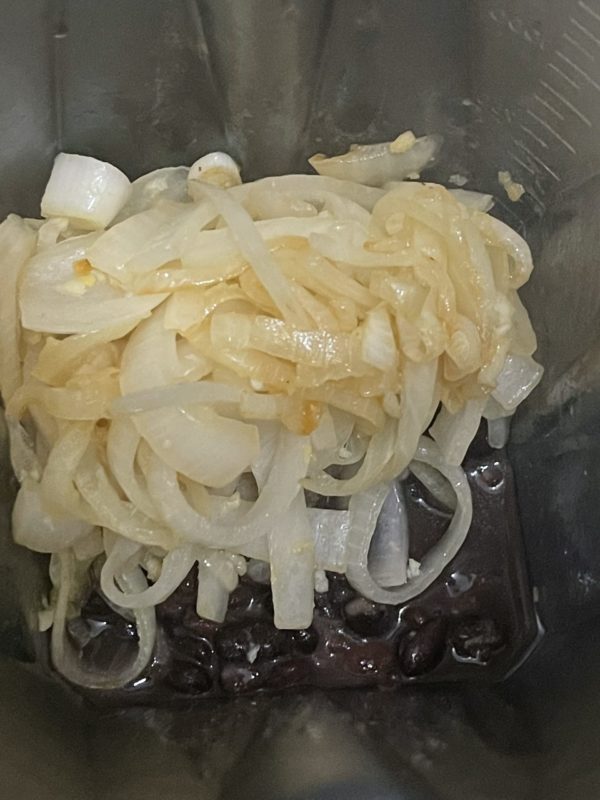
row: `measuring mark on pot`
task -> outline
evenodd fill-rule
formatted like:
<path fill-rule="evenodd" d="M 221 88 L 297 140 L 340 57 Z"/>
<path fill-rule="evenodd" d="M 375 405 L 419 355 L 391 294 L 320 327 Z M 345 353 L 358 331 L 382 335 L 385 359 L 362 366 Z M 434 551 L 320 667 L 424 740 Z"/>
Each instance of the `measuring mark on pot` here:
<path fill-rule="evenodd" d="M 557 173 L 552 170 L 545 162 L 534 153 L 519 139 L 513 139 L 514 144 L 527 155 L 530 159 L 541 167 L 553 178 L 559 183 L 561 180 Z"/>
<path fill-rule="evenodd" d="M 566 82 L 578 92 L 582 88 L 563 71 L 557 66 L 553 63 L 549 62 L 547 66 L 560 76 Z"/>
<path fill-rule="evenodd" d="M 547 131 L 561 144 L 574 155 L 576 151 L 572 145 L 547 122 L 530 109 L 527 109 L 527 115 L 531 117 L 536 122 Z"/>
<path fill-rule="evenodd" d="M 548 150 L 548 144 L 541 137 L 536 134 L 528 127 L 521 123 L 519 126 L 521 130 L 529 136 L 536 142 L 545 149 Z"/>
<path fill-rule="evenodd" d="M 567 31 L 562 34 L 562 38 L 578 51 L 591 61 L 596 60 L 593 54 L 579 42 L 571 36 Z"/>
<path fill-rule="evenodd" d="M 590 120 L 575 106 L 554 87 L 543 80 L 538 81 L 541 86 L 554 96 L 561 103 L 581 120 L 586 125 L 591 128 L 592 124 Z"/>
<path fill-rule="evenodd" d="M 596 37 L 589 29 L 578 20 L 576 18 L 570 17 L 570 21 L 573 26 L 579 31 L 585 35 L 588 39 L 599 47 L 600 47 L 600 38 Z"/>
<path fill-rule="evenodd" d="M 565 119 L 563 114 L 556 109 L 546 100 L 536 93 L 533 95 L 533 99 L 535 100 L 554 115 L 554 116 L 562 121 Z"/>
<path fill-rule="evenodd" d="M 596 11 L 589 6 L 584 0 L 579 0 L 577 5 L 581 8 L 593 18 L 600 22 L 600 12 Z"/>
<path fill-rule="evenodd" d="M 563 51 L 555 51 L 556 56 L 562 60 L 566 64 L 575 72 L 579 75 L 590 85 L 598 91 L 600 91 L 600 84 L 583 69 L 562 52 Z"/>
<path fill-rule="evenodd" d="M 508 156 L 516 163 L 532 176 L 535 176 L 536 172 L 531 166 L 527 164 L 515 154 L 511 151 L 508 151 Z"/>

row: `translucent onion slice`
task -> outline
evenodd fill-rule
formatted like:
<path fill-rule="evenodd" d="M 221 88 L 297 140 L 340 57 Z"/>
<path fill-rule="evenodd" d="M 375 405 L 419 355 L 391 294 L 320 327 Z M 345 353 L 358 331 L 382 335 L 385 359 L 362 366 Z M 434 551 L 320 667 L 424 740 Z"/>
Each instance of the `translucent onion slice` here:
<path fill-rule="evenodd" d="M 509 354 L 497 379 L 496 386 L 491 396 L 509 413 L 513 412 L 517 407 L 533 390 L 542 378 L 543 368 L 530 357 L 513 354 Z"/>
<path fill-rule="evenodd" d="M 352 586 L 365 597 L 374 601 L 396 605 L 407 602 L 425 590 L 444 570 L 460 549 L 467 535 L 472 520 L 472 499 L 467 479 L 462 469 L 447 465 L 443 460 L 436 444 L 422 436 L 414 459 L 433 466 L 446 477 L 452 486 L 457 498 L 456 510 L 446 532 L 425 556 L 420 565 L 420 571 L 403 586 L 396 588 L 386 588 L 379 586 L 369 573 L 368 564 L 368 552 L 379 513 L 388 491 L 387 485 L 379 485 L 368 491 L 352 496 L 350 503 L 350 529 L 348 539 L 348 562 L 347 577 Z"/>
<path fill-rule="evenodd" d="M 332 157 L 316 155 L 309 159 L 309 163 L 321 175 L 346 180 L 354 181 L 372 186 L 380 186 L 391 180 L 402 180 L 414 174 L 418 174 L 433 162 L 441 144 L 441 138 L 437 136 L 426 136 L 416 139 L 407 149 L 395 147 L 395 142 L 380 143 L 371 145 L 356 145 L 345 154 Z"/>
<path fill-rule="evenodd" d="M 195 563 L 199 555 L 191 545 L 171 550 L 163 559 L 159 577 L 151 586 L 137 593 L 124 592 L 118 585 L 119 574 L 123 571 L 122 554 L 117 547 L 113 548 L 104 565 L 101 572 L 101 587 L 105 596 L 119 607 L 133 609 L 152 607 L 166 600 L 178 587 L 185 578 Z"/>
<path fill-rule="evenodd" d="M 315 562 L 314 549 L 315 545 L 314 534 L 310 526 L 303 492 L 299 491 L 288 509 L 271 529 L 269 535 L 269 554 L 271 569 L 271 587 L 273 598 L 275 626 L 280 629 L 304 629 L 310 626 L 313 616 L 315 584 L 314 580 Z"/>
<path fill-rule="evenodd" d="M 448 480 L 436 469 L 428 464 L 416 460 L 411 462 L 410 466 L 410 470 L 413 474 L 442 506 L 453 511 L 455 510 L 457 501 L 456 496 Z"/>
<path fill-rule="evenodd" d="M 224 622 L 229 602 L 230 592 L 211 565 L 210 560 L 198 563 L 198 588 L 196 604 L 196 612 L 199 617 L 220 623 Z"/>
<path fill-rule="evenodd" d="M 197 482 L 213 487 L 224 486 L 245 471 L 256 456 L 259 448 L 258 432 L 254 426 L 218 415 L 212 409 L 200 406 L 190 410 L 179 407 L 144 412 L 135 416 L 134 422 L 139 432 L 152 448 L 170 467 Z M 179 377 L 181 366 L 177 357 L 175 333 L 163 328 L 164 312 L 161 311 L 139 326 L 131 336 L 122 356 L 121 390 L 125 394 L 167 385 Z"/>
<path fill-rule="evenodd" d="M 347 556 L 346 549 L 349 525 L 349 516 L 347 511 L 312 508 L 308 508 L 308 516 L 315 539 L 315 562 L 318 568 L 343 574 L 347 571 Z"/>
<path fill-rule="evenodd" d="M 468 448 L 476 434 L 480 424 L 482 415 L 487 402 L 487 396 L 479 399 L 468 401 L 461 410 L 454 414 L 450 413 L 446 408 L 442 408 L 430 429 L 430 435 L 436 441 L 445 460 L 448 464 L 456 466 L 460 465 L 464 459 Z"/>
<path fill-rule="evenodd" d="M 75 263 L 85 263 L 88 250 L 99 234 L 95 233 L 69 239 L 31 258 L 24 269 L 19 298 L 22 326 L 31 330 L 59 334 L 76 334 L 91 333 L 130 322 L 136 323 L 145 318 L 167 296 L 163 294 L 140 296 L 129 295 L 105 281 L 100 281 L 93 273 L 77 274 Z"/>
<path fill-rule="evenodd" d="M 92 454 L 88 452 L 82 461 L 74 480 L 75 485 L 81 496 L 92 510 L 94 521 L 102 527 L 108 528 L 134 542 L 150 546 L 157 546 L 170 549 L 173 543 L 173 534 L 159 523 L 147 517 L 131 503 L 121 498 L 108 477 L 104 467 L 99 464 L 95 465 Z"/>
<path fill-rule="evenodd" d="M 87 688 L 107 690 L 122 688 L 136 679 L 146 668 L 152 656 L 156 639 L 156 621 L 154 607 L 136 609 L 134 613 L 138 640 L 137 645 L 137 652 L 130 664 L 117 671 L 96 668 L 87 664 L 72 648 L 66 630 L 66 621 L 71 612 L 71 605 L 81 603 L 80 595 L 82 582 L 81 571 L 86 572 L 88 564 L 78 564 L 69 550 L 57 555 L 58 563 L 58 593 L 51 636 L 51 656 L 54 667 L 70 682 Z M 147 582 L 142 570 L 138 568 L 125 575 L 120 576 L 119 580 L 123 588 L 127 591 L 138 593 L 146 590 Z"/>
<path fill-rule="evenodd" d="M 242 390 L 233 386 L 206 380 L 154 388 L 131 393 L 120 397 L 112 402 L 111 409 L 113 414 L 137 414 L 152 410 L 173 406 L 180 407 L 194 405 L 210 406 L 217 405 L 226 405 L 233 406 L 239 404 L 242 398 Z"/>
<path fill-rule="evenodd" d="M 175 261 L 181 257 L 192 237 L 200 230 L 214 220 L 216 213 L 207 202 L 203 204 L 186 205 L 163 203 L 124 220 L 101 235 L 90 247 L 87 257 L 94 268 L 127 284 L 138 276 L 152 272 L 166 263 Z"/>
<path fill-rule="evenodd" d="M 158 512 L 136 467 L 136 457 L 141 438 L 133 423 L 126 416 L 119 416 L 111 421 L 106 443 L 106 458 L 112 474 L 131 503 L 150 519 L 159 519 Z"/>
<path fill-rule="evenodd" d="M 68 379 L 80 366 L 91 358 L 94 350 L 100 346 L 121 338 L 128 334 L 135 326 L 138 320 L 134 319 L 127 322 L 108 327 L 96 332 L 78 335 L 74 335 L 60 339 L 48 336 L 32 370 L 32 376 L 40 381 L 53 386 L 63 385 Z"/>
<path fill-rule="evenodd" d="M 367 210 L 372 210 L 376 203 L 385 194 L 383 190 L 364 185 L 358 182 L 319 175 L 294 174 L 265 178 L 228 189 L 229 193 L 239 202 L 247 203 L 249 194 L 259 190 L 267 192 L 274 191 L 287 193 L 309 201 L 322 191 L 330 192 L 342 197 L 346 197 Z"/>
<path fill-rule="evenodd" d="M 155 205 L 160 201 L 169 201 L 175 203 L 183 203 L 189 200 L 187 188 L 187 178 L 190 168 L 186 166 L 177 166 L 158 169 L 143 175 L 131 183 L 131 193 L 127 202 L 112 223 L 117 224 L 123 220 L 147 210 Z"/>
<path fill-rule="evenodd" d="M 510 433 L 510 417 L 501 417 L 496 419 L 487 421 L 487 427 L 488 431 L 487 435 L 487 439 L 490 446 L 495 449 L 502 449 L 507 445 Z"/>
<path fill-rule="evenodd" d="M 492 195 L 464 189 L 450 189 L 450 194 L 463 205 L 468 208 L 485 213 L 489 212 L 494 207 L 494 199 Z"/>
<path fill-rule="evenodd" d="M 407 510 L 402 487 L 400 481 L 394 481 L 391 486 L 382 506 L 375 528 L 368 555 L 368 569 L 370 574 L 379 586 L 385 587 L 400 586 L 406 583 L 409 552 L 409 534 Z"/>
<path fill-rule="evenodd" d="M 198 589 L 196 607 L 196 612 L 200 617 L 217 622 L 223 622 L 227 612 L 230 593 L 237 587 L 239 574 L 244 574 L 246 570 L 246 561 L 238 555 L 234 555 L 220 551 L 208 551 L 198 563 Z"/>
<path fill-rule="evenodd" d="M 15 542 L 34 551 L 42 553 L 52 553 L 61 552 L 87 536 L 95 530 L 93 524 L 65 515 L 57 515 L 45 506 L 39 483 L 28 478 L 23 480 L 16 498 L 12 515 L 12 531 Z"/>
<path fill-rule="evenodd" d="M 237 246 L 252 268 L 282 314 L 283 318 L 302 327 L 309 327 L 306 315 L 295 299 L 288 282 L 279 270 L 263 240 L 256 230 L 251 218 L 242 206 L 237 203 L 226 191 L 202 183 L 203 191 L 226 222 Z"/>

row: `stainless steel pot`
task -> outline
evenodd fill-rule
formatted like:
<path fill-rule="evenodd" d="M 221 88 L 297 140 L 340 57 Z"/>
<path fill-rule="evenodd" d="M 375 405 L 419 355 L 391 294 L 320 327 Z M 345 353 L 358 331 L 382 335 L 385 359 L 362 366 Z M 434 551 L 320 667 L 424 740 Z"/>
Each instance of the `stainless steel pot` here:
<path fill-rule="evenodd" d="M 473 800 L 592 798 L 600 797 L 600 695 L 598 684 L 600 658 L 600 269 L 598 263 L 600 236 L 600 0 L 68 0 L 0 0 L 0 217 L 11 211 L 34 215 L 56 150 L 83 152 L 113 161 L 133 176 L 160 165 L 189 163 L 208 149 L 226 149 L 241 161 L 246 177 L 303 169 L 307 154 L 390 137 L 407 128 L 444 134 L 446 147 L 434 178 L 466 177 L 470 186 L 497 194 L 499 214 L 528 235 L 537 258 L 537 270 L 524 295 L 540 338 L 539 356 L 547 371 L 542 385 L 516 419 L 512 447 L 526 547 L 546 636 L 532 657 L 507 683 L 494 687 L 407 688 L 395 694 L 345 692 L 233 702 L 214 708 L 98 712 L 81 706 L 69 692 L 42 677 L 28 661 L 30 650 L 23 622 L 39 572 L 36 561 L 10 544 L 8 526 L 12 489 L 7 463 L 3 461 L 0 617 L 0 707 L 1 797 L 43 800 L 241 798 L 469 798 Z M 506 170 L 528 190 L 520 202 L 511 204 L 498 184 L 497 171 Z"/>

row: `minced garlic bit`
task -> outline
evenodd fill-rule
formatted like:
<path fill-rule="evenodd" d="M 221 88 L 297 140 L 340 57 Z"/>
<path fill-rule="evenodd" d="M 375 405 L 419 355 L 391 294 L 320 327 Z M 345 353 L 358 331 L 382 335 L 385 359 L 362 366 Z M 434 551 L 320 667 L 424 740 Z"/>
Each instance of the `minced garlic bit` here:
<path fill-rule="evenodd" d="M 412 131 L 408 130 L 399 135 L 395 140 L 390 143 L 389 148 L 391 153 L 402 153 L 411 149 L 416 141 L 416 137 Z"/>
<path fill-rule="evenodd" d="M 517 182 L 513 181 L 511 174 L 507 171 L 498 171 L 498 180 L 500 184 L 505 190 L 507 195 L 512 202 L 515 202 L 519 200 L 525 192 L 523 185 Z"/>

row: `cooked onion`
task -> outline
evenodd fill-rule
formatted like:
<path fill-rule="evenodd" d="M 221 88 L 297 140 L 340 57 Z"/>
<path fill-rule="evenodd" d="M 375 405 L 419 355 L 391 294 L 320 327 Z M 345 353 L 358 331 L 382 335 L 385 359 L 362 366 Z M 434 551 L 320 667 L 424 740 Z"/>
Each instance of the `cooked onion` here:
<path fill-rule="evenodd" d="M 155 638 L 154 606 L 167 598 L 193 567 L 198 570 L 197 614 L 220 623 L 226 616 L 229 596 L 250 558 L 271 581 L 276 626 L 303 629 L 312 623 L 314 592 L 326 587 L 325 569 L 345 574 L 358 591 L 376 602 L 401 603 L 420 593 L 443 571 L 464 541 L 471 519 L 471 494 L 460 464 L 484 416 L 493 447 L 505 444 L 508 418 L 539 381 L 542 369 L 532 360 L 536 338 L 517 291 L 531 273 L 531 253 L 520 236 L 488 213 L 489 197 L 405 179 L 428 167 L 441 144 L 438 137 L 417 138 L 409 131 L 390 143 L 357 146 L 342 156 L 311 159 L 320 175 L 287 175 L 241 184 L 237 166 L 225 153 L 207 154 L 192 166 L 155 171 L 129 185 L 106 165 L 60 156 L 44 200 L 44 213 L 57 216 L 44 224 L 11 216 L 0 228 L 1 259 L 5 275 L 0 344 L 0 385 L 7 411 L 13 463 L 21 487 L 14 510 L 14 534 L 18 543 L 51 555 L 54 589 L 45 620 L 53 616 L 52 651 L 54 664 L 69 680 L 96 688 L 119 686 L 135 678 L 148 663 Z M 89 565 L 100 578 L 104 598 L 121 613 L 136 616 L 140 649 L 128 664 L 103 676 L 77 657 L 66 637 L 66 620 L 76 615 L 88 591 Z M 409 467 L 453 517 L 441 541 L 417 565 L 408 559 L 409 532 L 398 479 Z M 350 497 L 348 511 L 309 508 L 316 495 Z M 69 167 L 82 179 L 68 194 Z M 88 181 L 98 174 L 97 197 Z"/>

